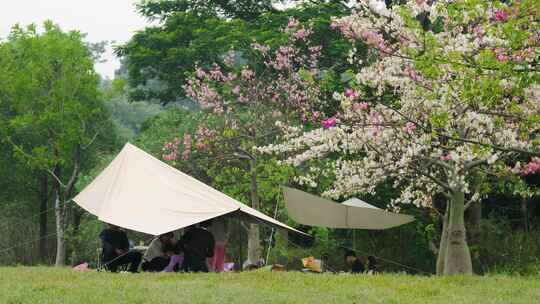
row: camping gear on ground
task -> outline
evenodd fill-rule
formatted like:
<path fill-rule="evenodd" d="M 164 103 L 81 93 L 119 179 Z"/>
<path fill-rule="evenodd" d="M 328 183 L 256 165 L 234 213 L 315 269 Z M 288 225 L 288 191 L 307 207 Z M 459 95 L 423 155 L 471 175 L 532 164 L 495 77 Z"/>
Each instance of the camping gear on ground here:
<path fill-rule="evenodd" d="M 261 257 L 258 261 L 254 262 L 250 261 L 249 258 L 242 264 L 242 270 L 253 270 L 261 268 L 266 265 L 266 262 Z"/>
<path fill-rule="evenodd" d="M 284 265 L 278 264 L 274 264 L 272 265 L 271 266 L 271 271 L 276 271 L 280 272 L 287 271 L 286 267 Z"/>
<path fill-rule="evenodd" d="M 307 272 L 315 272 L 319 273 L 323 272 L 323 264 L 321 260 L 317 259 L 316 260 L 313 256 L 309 256 L 309 257 L 304 258 L 303 257 L 302 262 L 304 269 L 302 269 L 302 271 Z"/>
<path fill-rule="evenodd" d="M 184 258 L 184 256 L 183 254 L 179 254 L 177 255 L 173 255 L 170 257 L 170 261 L 163 271 L 164 272 L 173 272 L 177 266 L 179 270 L 182 266 Z"/>
<path fill-rule="evenodd" d="M 223 272 L 232 272 L 234 269 L 234 263 L 232 262 L 228 262 L 230 263 L 224 263 L 224 268 Z"/>
<path fill-rule="evenodd" d="M 113 224 L 128 229 L 154 235 L 158 235 L 183 228 L 206 220 L 226 215 L 233 216 L 252 223 L 263 223 L 278 228 L 303 234 L 303 233 L 239 202 L 190 176 L 185 174 L 161 161 L 133 145 L 127 143 L 122 150 L 103 172 L 99 175 L 80 193 L 73 200 L 80 206 L 104 222 Z"/>
<path fill-rule="evenodd" d="M 284 198 L 287 211 L 289 216 L 300 224 L 314 226 L 332 228 L 355 229 L 369 229 L 373 230 L 382 229 L 386 229 L 399 226 L 414 221 L 414 217 L 408 215 L 389 212 L 383 209 L 378 208 L 356 198 L 350 199 L 340 204 L 299 190 L 287 187 L 283 187 Z"/>
<path fill-rule="evenodd" d="M 73 271 L 78 272 L 87 272 L 92 271 L 89 268 L 89 264 L 86 262 L 83 263 L 78 265 L 74 267 L 73 266 Z"/>

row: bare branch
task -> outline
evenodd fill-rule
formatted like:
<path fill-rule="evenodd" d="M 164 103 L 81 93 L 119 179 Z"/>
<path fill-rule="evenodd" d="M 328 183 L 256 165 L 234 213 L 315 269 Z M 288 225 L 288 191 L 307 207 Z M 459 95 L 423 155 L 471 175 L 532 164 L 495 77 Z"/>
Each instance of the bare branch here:
<path fill-rule="evenodd" d="M 80 146 L 77 146 L 74 157 L 74 166 L 71 177 L 70 178 L 66 186 L 65 187 L 64 193 L 64 197 L 66 197 L 72 189 L 77 179 L 79 173 L 80 163 L 80 158 L 81 150 Z"/>
<path fill-rule="evenodd" d="M 465 203 L 464 210 L 468 210 L 468 208 L 472 206 L 472 205 L 476 203 L 480 203 L 481 202 L 469 200 L 467 203 L 466 205 Z"/>
<path fill-rule="evenodd" d="M 93 143 L 96 139 L 99 134 L 99 131 L 97 131 L 94 135 L 90 142 L 86 145 L 82 147 L 82 150 L 85 150 L 89 148 Z"/>
<path fill-rule="evenodd" d="M 65 188 L 66 186 L 60 179 L 53 171 L 49 169 L 45 169 L 58 183 L 62 188 Z"/>

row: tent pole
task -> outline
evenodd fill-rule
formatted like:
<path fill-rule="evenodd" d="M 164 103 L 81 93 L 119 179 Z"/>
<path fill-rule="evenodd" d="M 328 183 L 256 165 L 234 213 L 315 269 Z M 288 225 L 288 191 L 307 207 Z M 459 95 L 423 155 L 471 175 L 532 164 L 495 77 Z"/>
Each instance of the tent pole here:
<path fill-rule="evenodd" d="M 352 241 L 353 249 L 355 252 L 357 248 L 356 247 L 356 229 L 353 229 L 352 232 Z"/>
<path fill-rule="evenodd" d="M 268 265 L 268 260 L 269 258 L 272 245 L 272 240 L 274 236 L 275 230 L 275 229 L 276 228 L 272 227 L 269 239 L 267 252 L 265 262 L 266 265 Z M 277 217 L 278 210 L 279 206 L 279 198 L 280 197 L 276 198 L 276 204 L 274 212 L 274 217 L 272 218 L 276 219 Z"/>

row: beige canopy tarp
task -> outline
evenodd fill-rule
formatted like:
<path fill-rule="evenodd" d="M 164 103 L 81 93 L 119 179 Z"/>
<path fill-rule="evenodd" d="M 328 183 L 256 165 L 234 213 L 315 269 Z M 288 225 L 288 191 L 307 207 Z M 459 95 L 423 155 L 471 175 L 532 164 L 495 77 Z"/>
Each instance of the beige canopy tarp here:
<path fill-rule="evenodd" d="M 103 221 L 128 229 L 153 235 L 157 235 L 189 226 L 210 219 L 225 215 L 237 215 L 242 218 L 301 233 L 294 229 L 268 216 L 237 201 L 190 176 L 185 174 L 161 161 L 140 149 L 128 143 L 104 171 L 74 199 L 77 204 Z"/>
<path fill-rule="evenodd" d="M 354 198 L 340 204 L 299 190 L 287 187 L 283 187 L 286 208 L 289 216 L 299 223 L 306 225 L 333 228 L 356 229 L 369 229 L 373 230 L 386 229 L 402 225 L 414 221 L 414 217 L 408 215 L 392 213 L 371 205 L 356 198 Z"/>

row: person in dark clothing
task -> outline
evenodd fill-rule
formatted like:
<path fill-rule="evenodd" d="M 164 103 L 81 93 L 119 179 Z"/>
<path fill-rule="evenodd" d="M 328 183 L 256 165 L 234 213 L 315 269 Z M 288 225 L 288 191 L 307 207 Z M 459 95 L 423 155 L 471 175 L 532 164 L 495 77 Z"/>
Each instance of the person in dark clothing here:
<path fill-rule="evenodd" d="M 200 224 L 200 227 L 192 227 L 187 230 L 180 241 L 184 254 L 184 259 L 181 270 L 185 272 L 208 272 L 207 258 L 213 257 L 214 253 L 215 240 L 211 232 L 205 229 L 211 225 L 211 221 L 207 221 Z"/>
<path fill-rule="evenodd" d="M 138 268 L 142 258 L 142 255 L 138 252 L 129 251 L 129 241 L 125 232 L 115 225 L 107 224 L 109 226 L 99 234 L 102 245 L 102 259 L 106 269 L 112 272 L 117 272 L 119 266 L 129 265 L 128 271 L 134 273 L 138 272 Z"/>
<path fill-rule="evenodd" d="M 356 255 L 356 254 L 353 250 L 348 250 L 345 254 L 345 260 L 347 264 L 351 267 L 351 271 L 350 272 L 354 274 L 362 273 L 366 270 L 364 265 Z"/>
<path fill-rule="evenodd" d="M 367 257 L 367 269 L 368 273 L 373 274 L 377 273 L 377 262 L 375 257 L 371 255 Z"/>

